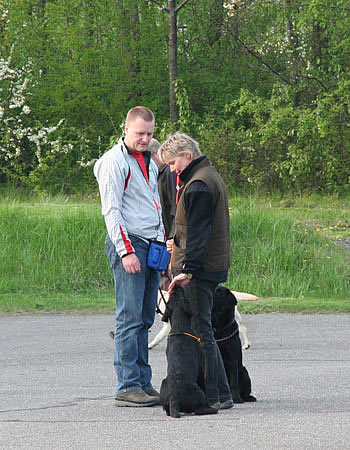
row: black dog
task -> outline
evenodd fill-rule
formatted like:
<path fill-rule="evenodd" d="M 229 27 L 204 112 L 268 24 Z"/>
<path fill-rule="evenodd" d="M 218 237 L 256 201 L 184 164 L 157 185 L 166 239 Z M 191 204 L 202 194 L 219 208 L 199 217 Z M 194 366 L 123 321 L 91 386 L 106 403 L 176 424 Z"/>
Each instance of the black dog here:
<path fill-rule="evenodd" d="M 215 293 L 212 312 L 212 324 L 214 331 L 214 335 L 221 353 L 228 381 L 231 389 L 232 397 L 234 403 L 255 402 L 256 398 L 251 395 L 251 381 L 247 369 L 243 366 L 242 359 L 242 346 L 239 334 L 238 324 L 235 319 L 234 314 L 235 305 L 237 305 L 237 300 L 230 290 L 222 286 L 217 286 Z"/>
<path fill-rule="evenodd" d="M 168 416 L 179 418 L 180 412 L 187 413 L 195 413 L 196 415 L 215 414 L 217 410 L 208 406 L 204 389 L 204 380 L 202 370 L 202 357 L 199 340 L 193 333 L 190 326 L 192 312 L 189 304 L 184 297 L 184 290 L 177 285 L 173 290 L 169 298 L 165 313 L 162 320 L 170 319 L 171 325 L 171 330 L 168 337 L 166 353 L 167 357 L 167 376 L 162 382 L 160 390 L 160 397 L 162 405 Z"/>

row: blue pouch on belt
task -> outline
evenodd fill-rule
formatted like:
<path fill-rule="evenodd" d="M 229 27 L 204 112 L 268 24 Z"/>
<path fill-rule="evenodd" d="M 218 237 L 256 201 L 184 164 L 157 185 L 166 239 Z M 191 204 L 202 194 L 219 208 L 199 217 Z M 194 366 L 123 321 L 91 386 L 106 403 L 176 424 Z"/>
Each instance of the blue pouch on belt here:
<path fill-rule="evenodd" d="M 147 265 L 148 267 L 158 271 L 162 271 L 167 269 L 170 259 L 170 254 L 167 250 L 165 243 L 157 241 L 150 241 L 150 245 L 147 257 Z"/>

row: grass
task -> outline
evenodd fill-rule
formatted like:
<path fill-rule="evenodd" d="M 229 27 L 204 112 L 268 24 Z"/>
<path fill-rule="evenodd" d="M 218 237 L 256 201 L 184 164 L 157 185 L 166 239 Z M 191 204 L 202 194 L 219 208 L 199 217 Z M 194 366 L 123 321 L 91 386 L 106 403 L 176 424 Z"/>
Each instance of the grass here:
<path fill-rule="evenodd" d="M 291 313 L 308 314 L 312 313 L 323 314 L 350 313 L 350 307 L 349 300 L 344 298 L 342 299 L 329 299 L 314 297 L 316 298 L 291 298 L 269 297 L 259 299 L 257 302 L 245 302 L 243 301 L 239 303 L 239 311 L 246 314 L 271 313 Z"/>
<path fill-rule="evenodd" d="M 29 204 L 18 203 L 8 204 L 0 204 L 1 227 L 0 232 L 0 270 L 5 276 L 0 279 L 0 292 L 25 293 L 32 291 L 40 293 L 59 292 L 86 292 L 90 290 L 104 289 L 111 284 L 111 276 L 107 261 L 103 254 L 105 230 L 99 206 L 95 204 L 63 204 L 51 203 Z"/>
<path fill-rule="evenodd" d="M 320 234 L 334 241 L 344 239 L 350 237 L 350 210 L 349 197 L 341 198 L 334 196 L 322 196 L 315 195 L 306 197 L 297 197 L 281 199 L 275 198 L 268 198 L 257 200 L 257 204 L 268 209 L 283 212 L 284 216 L 293 218 L 309 227 L 313 228 Z"/>
<path fill-rule="evenodd" d="M 349 255 L 327 238 L 292 215 L 280 209 L 267 208 L 262 205 L 257 205 L 256 201 L 239 198 L 232 200 L 231 219 L 231 233 L 233 261 L 228 282 L 229 287 L 234 286 L 236 290 L 248 292 L 256 292 L 258 296 L 269 297 L 286 297 L 299 298 L 308 297 L 331 298 L 346 298 L 350 291 L 350 282 Z"/>
<path fill-rule="evenodd" d="M 347 219 L 350 215 L 350 201 L 324 197 L 293 198 L 289 199 L 231 197 L 231 233 L 232 265 L 226 285 L 235 290 L 253 293 L 261 298 L 256 302 L 242 302 L 240 310 L 247 313 L 274 312 L 324 312 L 350 313 L 350 253 L 335 245 L 333 241 L 350 235 Z M 105 228 L 98 200 L 94 198 L 74 199 L 69 198 L 41 199 L 7 196 L 0 196 L 0 314 L 62 312 L 85 313 L 105 313 L 114 311 L 114 297 L 112 275 L 103 250 L 104 246 Z"/>
<path fill-rule="evenodd" d="M 12 293 L 0 294 L 0 315 L 13 314 L 42 313 L 105 313 L 110 313 L 115 310 L 115 305 L 114 294 L 112 290 L 106 290 L 102 291 L 93 291 L 78 293 L 71 292 L 67 293 L 58 292 L 54 293 Z"/>

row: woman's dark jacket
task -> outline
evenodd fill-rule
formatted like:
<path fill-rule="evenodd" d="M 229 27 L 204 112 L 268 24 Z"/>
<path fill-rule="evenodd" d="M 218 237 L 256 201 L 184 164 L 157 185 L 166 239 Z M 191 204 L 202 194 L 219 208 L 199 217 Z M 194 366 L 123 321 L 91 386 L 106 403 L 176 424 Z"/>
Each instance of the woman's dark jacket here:
<path fill-rule="evenodd" d="M 221 177 L 205 155 L 192 162 L 180 175 L 181 179 L 185 185 L 177 207 L 175 222 L 174 253 L 172 261 L 172 269 L 192 273 L 195 277 L 220 282 L 227 281 L 227 275 L 231 262 L 230 237 L 230 225 L 227 190 Z"/>

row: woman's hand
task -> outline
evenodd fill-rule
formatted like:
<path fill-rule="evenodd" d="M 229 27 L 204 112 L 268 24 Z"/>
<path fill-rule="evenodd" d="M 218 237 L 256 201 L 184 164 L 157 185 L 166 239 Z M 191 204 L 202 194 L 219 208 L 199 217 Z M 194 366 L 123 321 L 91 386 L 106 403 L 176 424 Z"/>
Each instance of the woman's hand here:
<path fill-rule="evenodd" d="M 171 291 L 173 287 L 177 284 L 183 288 L 188 284 L 189 284 L 190 280 L 185 273 L 181 273 L 175 277 L 172 281 L 169 286 L 169 291 Z"/>
<path fill-rule="evenodd" d="M 166 244 L 167 250 L 171 255 L 173 251 L 174 239 L 170 239 L 166 241 Z"/>

